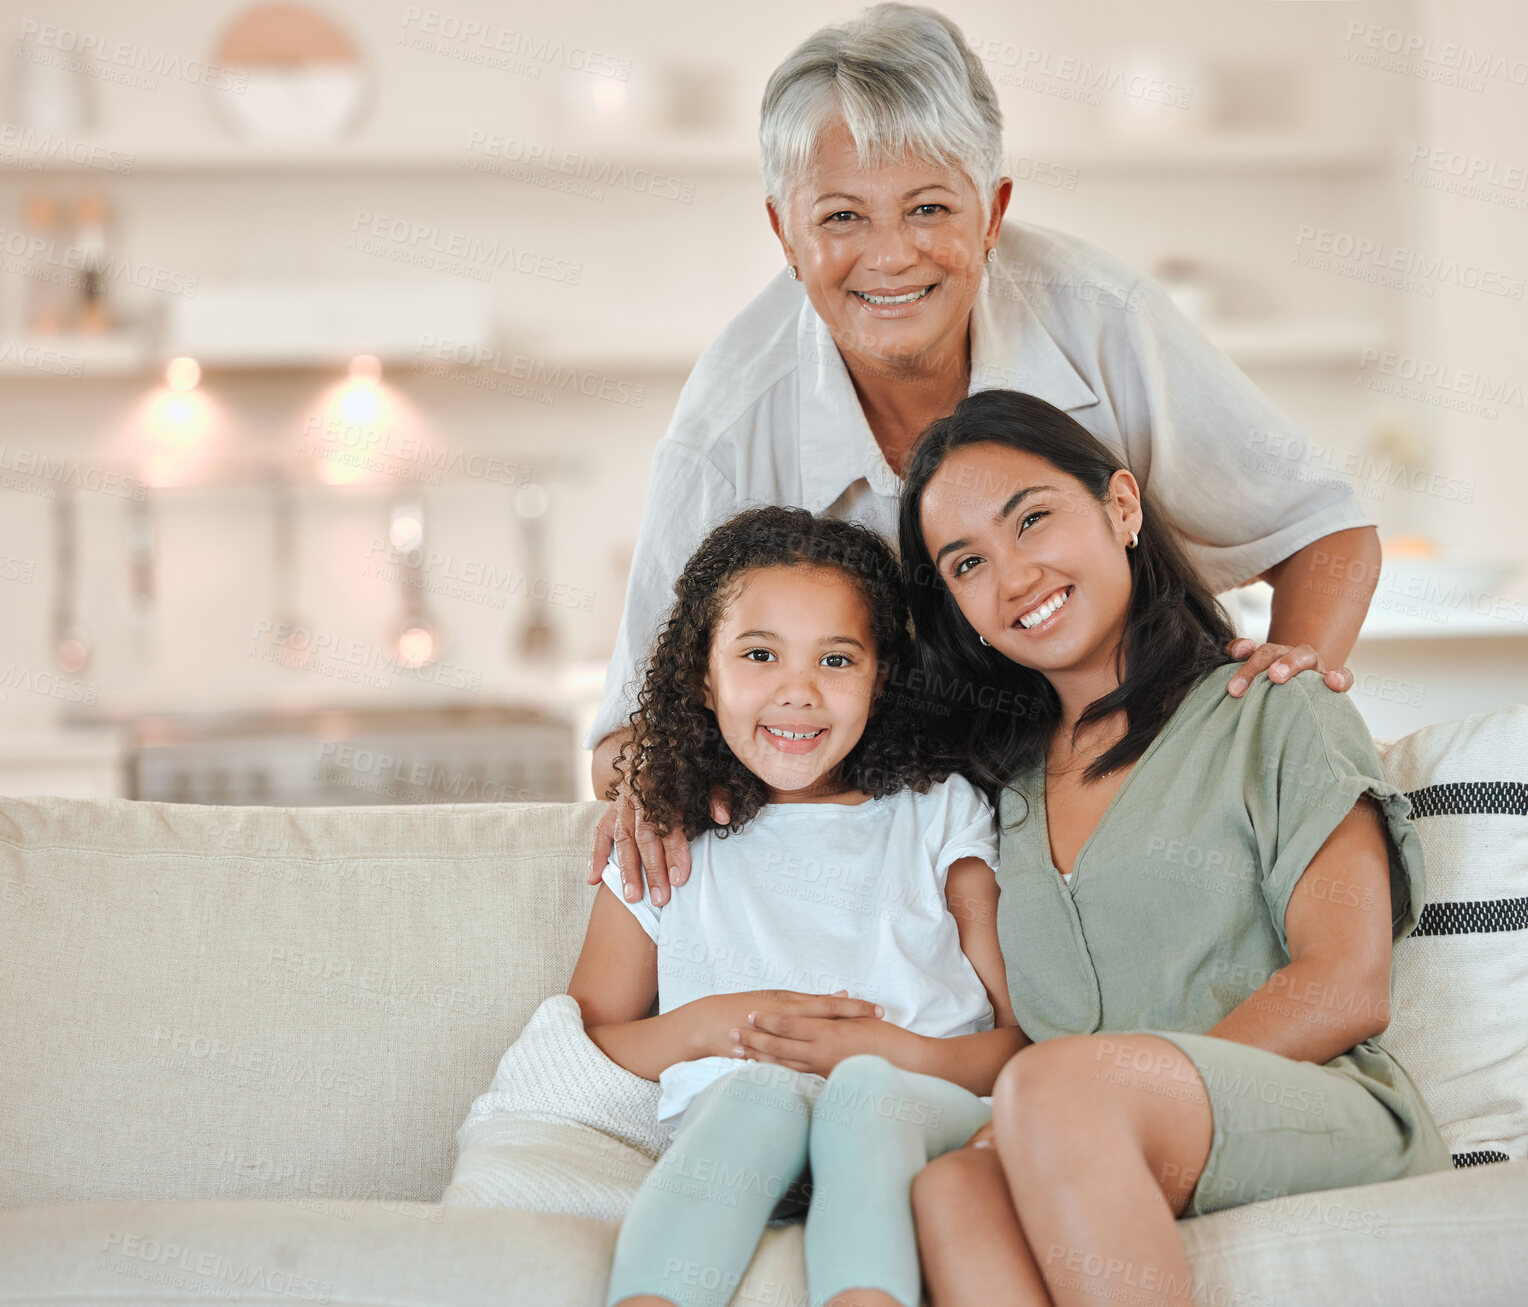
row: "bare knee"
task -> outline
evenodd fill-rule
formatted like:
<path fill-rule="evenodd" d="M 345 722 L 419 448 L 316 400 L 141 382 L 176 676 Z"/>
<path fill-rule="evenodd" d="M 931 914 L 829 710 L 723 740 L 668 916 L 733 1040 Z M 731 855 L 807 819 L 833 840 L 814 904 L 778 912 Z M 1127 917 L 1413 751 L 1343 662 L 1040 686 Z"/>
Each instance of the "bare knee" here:
<path fill-rule="evenodd" d="M 1003 1124 L 1010 1126 L 1023 1124 L 1054 1123 L 1066 1117 L 1089 1115 L 1090 1103 L 1089 1051 L 1083 1037 L 1060 1037 L 1029 1047 L 1008 1061 L 999 1072 L 993 1091 L 994 1131 L 1001 1133 Z M 1006 1119 L 999 1124 L 999 1115 Z"/>
<path fill-rule="evenodd" d="M 1004 1066 L 993 1087 L 994 1140 L 1005 1164 L 1023 1169 L 1073 1171 L 1081 1158 L 1096 1149 L 1118 1148 L 1117 1095 L 1103 1093 L 1092 1073 L 1094 1053 L 1086 1037 L 1067 1035 L 1025 1049 Z"/>
<path fill-rule="evenodd" d="M 976 1187 L 974 1183 L 986 1170 L 992 1158 L 981 1154 L 986 1150 L 959 1149 L 944 1154 L 932 1160 L 916 1173 L 911 1184 L 911 1198 L 916 1222 L 920 1227 L 956 1218 L 966 1203 L 973 1200 Z"/>

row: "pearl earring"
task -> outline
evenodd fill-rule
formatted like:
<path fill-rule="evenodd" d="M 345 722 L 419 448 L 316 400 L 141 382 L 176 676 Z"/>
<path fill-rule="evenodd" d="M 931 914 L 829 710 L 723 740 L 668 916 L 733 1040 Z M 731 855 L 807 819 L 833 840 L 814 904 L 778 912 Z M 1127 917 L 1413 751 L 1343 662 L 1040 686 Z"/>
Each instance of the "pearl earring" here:
<path fill-rule="evenodd" d="M 794 280 L 798 279 L 798 273 L 796 267 L 793 265 L 788 268 L 788 274 L 791 279 Z"/>

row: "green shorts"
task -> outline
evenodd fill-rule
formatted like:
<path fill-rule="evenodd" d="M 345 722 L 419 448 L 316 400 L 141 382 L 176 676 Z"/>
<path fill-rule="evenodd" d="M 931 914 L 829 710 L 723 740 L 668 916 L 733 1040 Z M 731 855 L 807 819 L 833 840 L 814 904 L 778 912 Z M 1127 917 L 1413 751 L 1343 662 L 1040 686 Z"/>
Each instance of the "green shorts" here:
<path fill-rule="evenodd" d="M 1414 1082 L 1397 1061 L 1372 1038 L 1325 1064 L 1296 1061 L 1256 1047 L 1205 1034 L 1145 1029 L 1115 1033 L 1153 1034 L 1174 1043 L 1194 1065 L 1207 1090 L 1213 1116 L 1212 1144 L 1183 1217 L 1198 1216 L 1276 1197 L 1380 1182 L 1452 1168 L 1451 1152 Z"/>

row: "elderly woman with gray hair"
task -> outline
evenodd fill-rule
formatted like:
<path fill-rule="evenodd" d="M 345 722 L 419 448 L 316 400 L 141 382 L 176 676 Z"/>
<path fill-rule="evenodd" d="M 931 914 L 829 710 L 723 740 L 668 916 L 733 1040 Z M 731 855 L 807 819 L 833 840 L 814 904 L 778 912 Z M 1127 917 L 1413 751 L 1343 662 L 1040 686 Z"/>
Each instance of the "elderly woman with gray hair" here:
<path fill-rule="evenodd" d="M 769 219 L 784 251 L 787 268 L 729 324 L 696 365 L 656 454 L 619 637 L 590 737 L 595 789 L 613 800 L 598 829 L 589 882 L 601 881 L 613 851 L 628 902 L 643 897 L 643 872 L 655 907 L 689 875 L 687 832 L 647 827 L 612 765 L 626 739 L 637 666 L 671 605 L 674 581 L 706 532 L 744 506 L 780 503 L 859 522 L 896 544 L 902 478 L 920 434 L 969 395 L 986 390 L 1028 391 L 1082 425 L 1153 495 L 1161 518 L 1212 591 L 1264 578 L 1275 587 L 1270 642 L 1230 641 L 1227 657 L 1246 660 L 1223 689 L 1238 698 L 1262 671 L 1279 684 L 1310 668 L 1336 693 L 1353 684 L 1343 663 L 1356 640 L 1378 572 L 1378 539 L 1349 486 L 1260 476 L 1254 451 L 1272 435 L 1292 438 L 1292 425 L 1174 306 L 1159 286 L 1079 238 L 1005 218 L 1013 183 L 1001 175 L 1002 117 L 990 82 L 956 27 L 934 11 L 900 4 L 879 4 L 848 24 L 817 31 L 773 72 L 763 98 L 760 130 Z M 1007 1302 L 1080 1301 L 1039 1274 L 1013 1207 L 950 1239 L 949 1256 L 925 1266 L 935 1302 L 965 1300 L 960 1262 L 967 1239 L 1006 1246 L 1020 1272 L 1002 1279 Z M 784 1021 L 804 1039 L 833 1018 L 811 1016 L 809 995 L 761 992 L 758 1029 L 746 1032 L 751 1055 L 765 1062 Z M 832 1307 L 914 1307 L 912 1286 L 869 1272 Z M 743 1270 L 707 1252 L 717 1285 L 683 1286 L 683 1301 L 725 1303 Z M 1107 780 L 1074 782 L 1077 805 L 1102 808 L 1112 787 Z M 645 1307 L 669 1299 L 617 1281 L 608 1299 Z M 1188 1301 L 1186 1279 L 1158 1300 Z M 725 801 L 717 796 L 712 818 L 726 823 Z"/>
<path fill-rule="evenodd" d="M 767 212 L 787 265 L 706 349 L 682 390 L 669 430 L 657 446 L 618 636 L 599 709 L 587 737 L 595 793 L 615 798 L 599 825 L 588 880 L 597 883 L 614 847 L 629 900 L 641 897 L 643 872 L 657 905 L 689 875 L 686 832 L 659 835 L 635 810 L 612 764 L 627 736 L 637 668 L 672 600 L 672 583 L 704 533 L 743 505 L 767 503 L 797 506 L 860 522 L 894 543 L 902 468 L 921 431 L 971 392 L 998 387 L 1030 392 L 1064 409 L 1113 449 L 1157 498 L 1201 574 L 1217 592 L 1263 578 L 1274 586 L 1269 643 L 1235 640 L 1227 654 L 1247 661 L 1227 692 L 1239 696 L 1260 672 L 1279 684 L 1312 667 L 1335 692 L 1352 687 L 1346 662 L 1379 575 L 1378 535 L 1351 488 L 1332 479 L 1271 479 L 1255 453 L 1273 435 L 1296 439 L 1297 429 L 1176 307 L 1158 284 L 1079 238 L 1005 217 L 1013 182 L 1002 175 L 1002 116 L 991 82 L 954 23 L 927 8 L 887 3 L 809 37 L 772 73 L 762 100 L 760 132 Z"/>

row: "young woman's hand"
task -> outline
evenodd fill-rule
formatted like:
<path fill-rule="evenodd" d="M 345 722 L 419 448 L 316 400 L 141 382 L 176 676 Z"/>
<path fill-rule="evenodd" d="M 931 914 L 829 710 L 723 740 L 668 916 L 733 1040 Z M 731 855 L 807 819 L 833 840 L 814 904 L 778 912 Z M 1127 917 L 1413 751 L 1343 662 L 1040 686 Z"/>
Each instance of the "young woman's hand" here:
<path fill-rule="evenodd" d="M 1250 637 L 1239 637 L 1227 646 L 1228 657 L 1246 661 L 1246 666 L 1234 676 L 1228 685 L 1228 694 L 1239 698 L 1259 673 L 1266 670 L 1270 681 L 1279 684 L 1289 680 L 1299 671 L 1313 669 L 1322 673 L 1325 684 L 1334 691 L 1345 692 L 1352 688 L 1355 679 L 1348 667 L 1324 668 L 1317 650 L 1306 644 L 1291 646 L 1274 643 L 1256 644 Z"/>
<path fill-rule="evenodd" d="M 587 879 L 589 884 L 599 884 L 613 848 L 621 871 L 624 896 L 631 903 L 641 898 L 643 878 L 651 888 L 653 901 L 658 907 L 667 902 L 671 885 L 682 885 L 690 872 L 689 841 L 685 831 L 677 827 L 664 837 L 644 817 L 628 786 L 623 785 L 596 827 L 594 850 Z M 724 790 L 717 786 L 712 795 L 712 816 L 722 825 L 729 819 Z"/>
<path fill-rule="evenodd" d="M 876 1016 L 822 1015 L 802 1008 L 772 1003 L 751 1005 L 746 1018 L 728 1031 L 733 1041 L 731 1056 L 787 1066 L 793 1069 L 826 1077 L 841 1060 L 860 1053 L 878 1054 L 899 1065 L 906 1060 L 896 1055 L 899 1043 L 912 1037 L 906 1030 Z"/>

